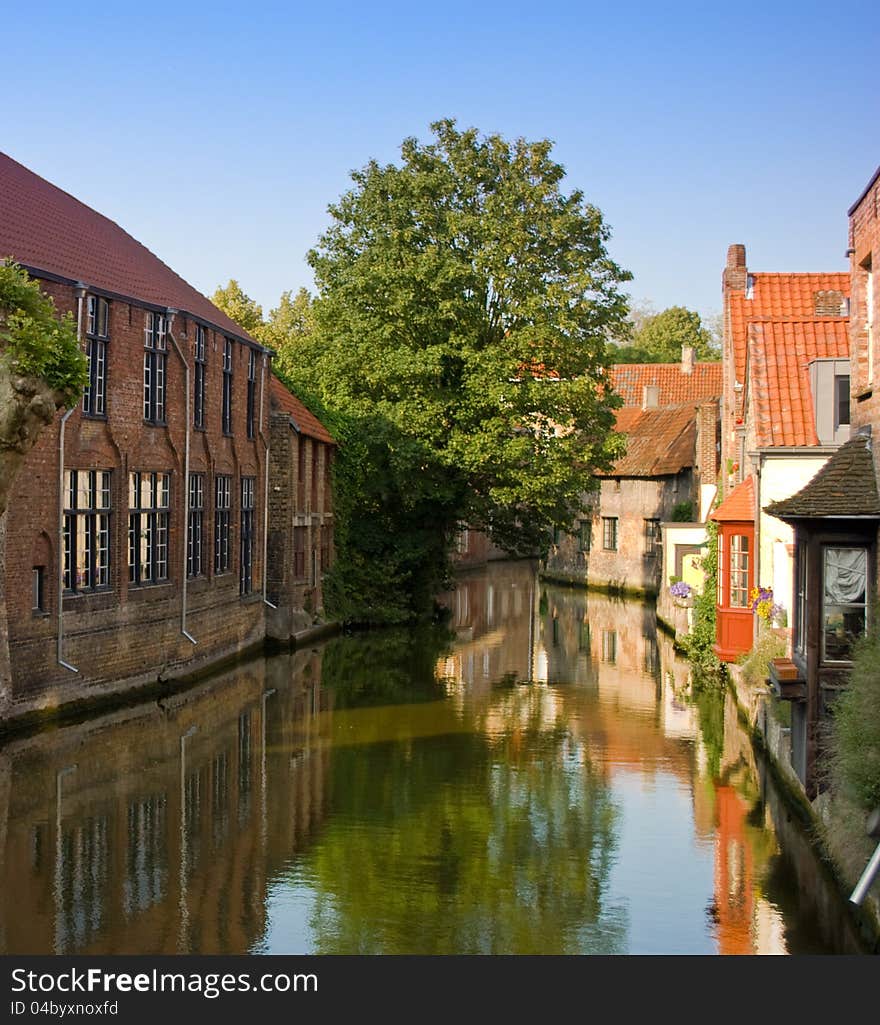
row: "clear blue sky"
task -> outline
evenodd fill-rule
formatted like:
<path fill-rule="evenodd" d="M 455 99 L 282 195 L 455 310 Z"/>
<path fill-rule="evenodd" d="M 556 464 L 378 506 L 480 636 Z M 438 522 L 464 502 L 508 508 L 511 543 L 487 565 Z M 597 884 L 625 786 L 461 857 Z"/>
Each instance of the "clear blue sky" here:
<path fill-rule="evenodd" d="M 448 116 L 486 132 L 554 140 L 554 155 L 567 169 L 568 188 L 581 188 L 612 226 L 611 255 L 636 275 L 630 292 L 659 306 L 683 304 L 709 314 L 720 307 L 720 276 L 728 243 L 744 241 L 753 270 L 846 270 L 847 210 L 880 162 L 880 18 L 876 2 L 727 4 L 689 3 L 448 2 L 430 6 L 411 3 L 199 3 L 99 4 L 3 4 L 3 101 L 0 105 L 0 149 L 118 222 L 206 294 L 233 276 L 267 309 L 285 289 L 313 283 L 304 255 L 328 223 L 326 207 L 349 186 L 348 172 L 369 160 L 394 161 L 406 135 L 427 139 L 429 122 Z"/>

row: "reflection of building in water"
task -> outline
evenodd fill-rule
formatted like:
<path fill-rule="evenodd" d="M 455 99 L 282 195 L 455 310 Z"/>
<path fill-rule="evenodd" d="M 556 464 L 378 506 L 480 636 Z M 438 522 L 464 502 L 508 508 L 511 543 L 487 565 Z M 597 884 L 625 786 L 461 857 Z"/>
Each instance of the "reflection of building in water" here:
<path fill-rule="evenodd" d="M 441 601 L 451 612 L 450 628 L 455 632 L 456 640 L 453 652 L 438 663 L 438 676 L 472 687 L 487 686 L 502 679 L 512 677 L 522 681 L 532 678 L 534 607 L 537 600 L 535 575 L 532 562 L 491 562 L 480 575 L 464 575 L 457 580 L 455 590 L 442 596 Z"/>
<path fill-rule="evenodd" d="M 309 839 L 324 815 L 323 797 L 329 756 L 325 748 L 311 745 L 314 717 L 320 709 L 319 659 L 307 652 L 266 661 L 259 660 L 180 695 L 10 744 L 0 752 L 0 877 L 4 893 L 16 893 L 16 901 L 0 904 L 0 949 L 4 952 L 107 953 L 246 952 L 264 933 L 268 881 Z"/>

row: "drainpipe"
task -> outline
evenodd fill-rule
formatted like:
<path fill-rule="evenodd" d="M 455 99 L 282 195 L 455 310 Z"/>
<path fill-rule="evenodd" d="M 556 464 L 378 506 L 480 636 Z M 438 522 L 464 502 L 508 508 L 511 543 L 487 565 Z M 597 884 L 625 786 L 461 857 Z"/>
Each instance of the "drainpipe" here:
<path fill-rule="evenodd" d="M 66 424 L 77 408 L 76 403 L 64 413 L 60 423 L 59 436 L 58 503 L 58 523 L 57 602 L 57 663 L 72 672 L 79 673 L 78 668 L 67 662 L 63 656 L 63 602 L 64 580 L 64 480 Z M 86 285 L 78 281 L 74 289 L 77 299 L 77 341 L 81 346 L 83 301 L 86 293 Z"/>
<path fill-rule="evenodd" d="M 268 524 L 269 476 L 269 464 L 270 444 L 269 437 L 264 433 L 263 427 L 264 390 L 266 373 L 267 357 L 263 352 L 261 363 L 260 397 L 259 414 L 259 432 L 264 444 L 264 511 L 263 522 L 262 597 L 264 604 L 273 609 L 278 607 L 269 601 L 267 595 Z"/>
<path fill-rule="evenodd" d="M 755 557 L 754 586 L 763 587 L 761 576 L 761 553 L 763 538 L 761 527 L 762 506 L 761 495 L 761 485 L 764 457 L 761 452 L 755 465 L 755 495 L 757 506 L 755 513 Z M 755 615 L 753 625 L 753 642 L 757 642 L 758 618 Z M 769 585 L 772 587 L 772 580 Z"/>
<path fill-rule="evenodd" d="M 186 418 L 183 491 L 184 495 L 184 505 L 182 559 L 181 618 L 181 634 L 195 646 L 198 642 L 187 630 L 187 555 L 188 543 L 189 509 L 190 448 L 191 440 L 191 409 L 190 366 L 172 331 L 174 317 L 178 311 L 169 307 L 166 311 L 167 320 L 166 331 L 184 367 L 185 373 L 185 414 Z"/>
<path fill-rule="evenodd" d="M 873 854 L 849 899 L 850 902 L 857 906 L 862 904 L 880 870 L 880 844 L 879 842 Z M 877 807 L 868 817 L 866 825 L 866 832 L 869 837 L 880 840 L 880 807 Z"/>

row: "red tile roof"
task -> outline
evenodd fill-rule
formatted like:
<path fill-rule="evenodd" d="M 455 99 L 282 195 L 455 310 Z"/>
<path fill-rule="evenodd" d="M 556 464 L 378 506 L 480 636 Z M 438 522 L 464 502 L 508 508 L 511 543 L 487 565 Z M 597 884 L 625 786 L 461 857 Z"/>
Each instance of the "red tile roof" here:
<path fill-rule="evenodd" d="M 711 514 L 709 518 L 718 521 L 750 522 L 754 520 L 755 514 L 755 497 L 753 480 L 751 476 L 731 490 L 729 494 Z"/>
<path fill-rule="evenodd" d="M 257 344 L 247 332 L 118 225 L 0 152 L 0 259 L 11 257 L 24 266 L 126 298 L 139 300 L 160 307 L 170 307 L 203 320 L 226 334 Z"/>
<path fill-rule="evenodd" d="M 637 415 L 631 419 L 627 432 L 627 452 L 615 464 L 611 472 L 601 476 L 616 477 L 652 477 L 673 475 L 694 464 L 696 433 L 696 407 L 693 402 L 646 410 L 633 410 Z M 617 427 L 621 430 L 621 418 L 619 414 Z M 627 409 L 619 413 L 629 413 Z"/>
<path fill-rule="evenodd" d="M 336 444 L 335 440 L 325 427 L 289 389 L 273 374 L 270 379 L 270 404 L 273 411 L 280 410 L 289 415 L 300 433 L 325 443 Z"/>
<path fill-rule="evenodd" d="M 846 318 L 809 319 L 800 320 L 786 319 L 755 321 L 748 326 L 748 362 L 750 418 L 755 426 L 756 441 L 759 447 L 818 445 L 809 370 L 811 360 L 827 358 L 849 359 L 848 322 Z"/>
<path fill-rule="evenodd" d="M 816 292 L 839 292 L 845 298 L 850 297 L 850 276 L 848 272 L 827 273 L 754 273 L 749 275 L 752 281 L 752 298 L 746 299 L 744 290 L 734 290 L 728 294 L 728 327 L 732 350 L 735 379 L 743 384 L 748 345 L 748 325 L 750 321 L 763 318 L 816 318 Z M 845 324 L 849 319 L 844 315 L 839 318 Z"/>
<path fill-rule="evenodd" d="M 656 364 L 615 364 L 609 370 L 614 389 L 622 397 L 624 407 L 642 407 L 644 387 L 656 384 L 660 389 L 658 403 L 660 407 L 688 402 L 695 402 L 720 396 L 722 392 L 722 362 L 697 362 L 691 373 L 683 373 L 680 363 Z"/>

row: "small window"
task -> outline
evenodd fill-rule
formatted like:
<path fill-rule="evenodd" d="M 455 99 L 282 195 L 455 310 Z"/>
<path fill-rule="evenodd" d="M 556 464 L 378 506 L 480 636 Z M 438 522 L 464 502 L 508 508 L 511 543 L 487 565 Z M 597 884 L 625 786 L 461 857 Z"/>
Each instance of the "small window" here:
<path fill-rule="evenodd" d="M 860 547 L 835 547 L 829 546 L 824 549 L 823 566 L 823 625 L 822 656 L 824 662 L 851 662 L 853 643 L 865 633 L 867 622 L 867 549 Z"/>
<path fill-rule="evenodd" d="M 806 638 L 807 630 L 806 626 L 807 606 L 807 548 L 805 543 L 799 541 L 796 551 L 796 584 L 795 607 L 795 649 L 803 654 L 806 650 Z"/>
<path fill-rule="evenodd" d="M 232 395 L 233 385 L 232 381 L 233 369 L 233 340 L 227 337 L 224 342 L 223 371 L 222 398 L 222 429 L 224 434 L 228 435 L 232 434 Z"/>
<path fill-rule="evenodd" d="M 255 436 L 256 394 L 256 377 L 257 355 L 255 349 L 250 349 L 248 361 L 247 400 L 246 415 L 247 437 L 252 440 Z"/>
<path fill-rule="evenodd" d="M 603 549 L 609 551 L 617 551 L 618 545 L 618 517 L 603 517 Z"/>
<path fill-rule="evenodd" d="M 730 563 L 729 567 L 730 587 L 730 608 L 747 608 L 749 600 L 748 575 L 749 571 L 749 538 L 744 535 L 735 535 L 731 537 L 730 548 Z"/>
<path fill-rule="evenodd" d="M 166 394 L 167 324 L 165 316 L 154 312 L 146 312 L 144 339 L 143 395 L 144 421 L 154 424 L 164 424 L 166 412 L 165 402 Z"/>
<path fill-rule="evenodd" d="M 33 566 L 32 589 L 32 611 L 41 612 L 45 611 L 45 566 Z"/>
<path fill-rule="evenodd" d="M 646 556 L 655 556 L 662 550 L 662 533 L 659 519 L 651 518 L 644 520 L 645 552 Z"/>
<path fill-rule="evenodd" d="M 849 375 L 837 375 L 834 380 L 835 382 L 835 429 L 844 426 L 850 426 L 850 379 Z"/>
<path fill-rule="evenodd" d="M 82 408 L 84 413 L 89 416 L 103 417 L 106 413 L 107 342 L 109 337 L 109 304 L 107 300 L 96 296 L 89 296 L 87 302 L 87 327 L 86 334 L 87 382 L 84 389 Z"/>
<path fill-rule="evenodd" d="M 592 534 L 592 524 L 591 520 L 581 520 L 579 526 L 579 550 L 585 553 L 589 552 L 591 548 Z"/>
<path fill-rule="evenodd" d="M 196 325 L 194 351 L 195 358 L 194 373 L 193 416 L 194 426 L 199 429 L 204 429 L 206 424 L 206 387 L 207 365 L 207 330 L 201 325 Z"/>
<path fill-rule="evenodd" d="M 129 581 L 133 584 L 150 584 L 168 580 L 169 513 L 170 509 L 170 474 L 162 472 L 132 472 L 129 476 Z"/>

